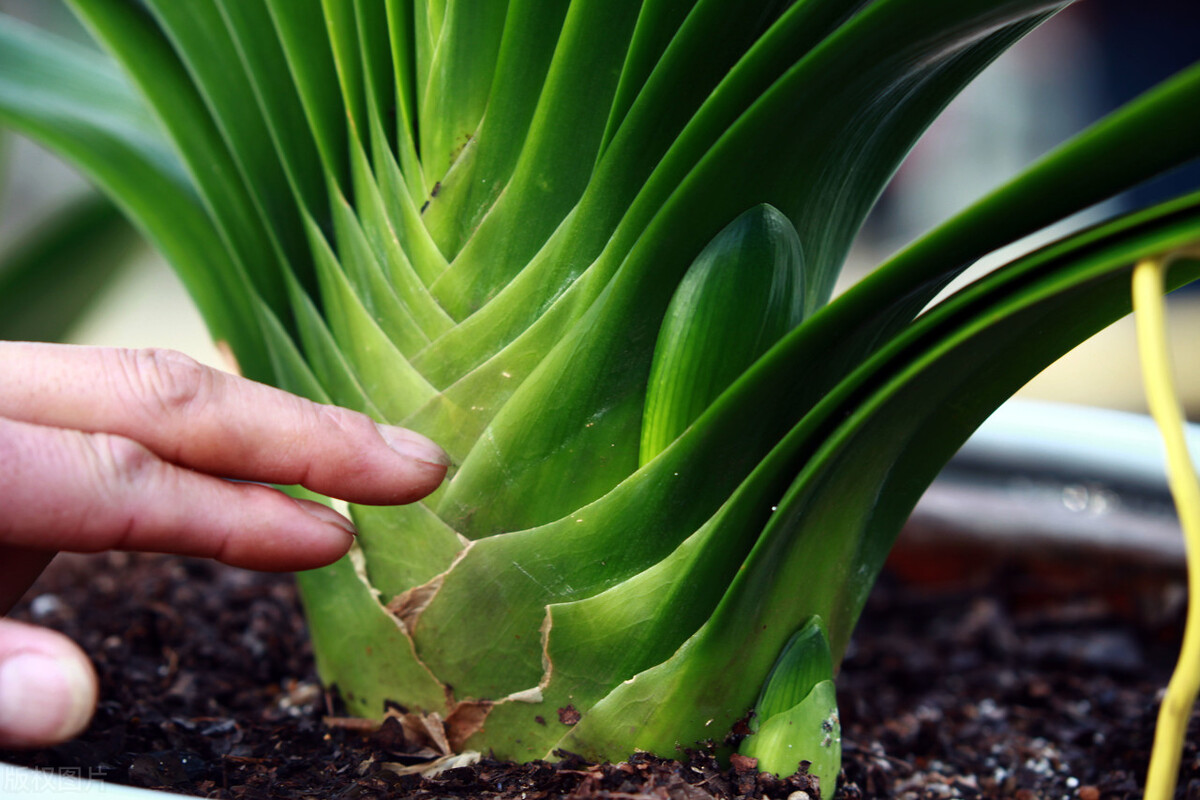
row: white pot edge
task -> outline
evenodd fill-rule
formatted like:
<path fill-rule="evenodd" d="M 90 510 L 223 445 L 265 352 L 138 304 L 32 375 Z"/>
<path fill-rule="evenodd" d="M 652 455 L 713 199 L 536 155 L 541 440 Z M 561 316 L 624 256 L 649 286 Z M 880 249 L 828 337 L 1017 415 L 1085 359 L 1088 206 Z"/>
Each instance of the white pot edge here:
<path fill-rule="evenodd" d="M 955 458 L 986 461 L 999 465 L 1038 468 L 1102 480 L 1116 480 L 1166 492 L 1165 451 L 1157 426 L 1148 415 L 1088 406 L 1040 401 L 1013 399 L 1004 404 L 974 433 Z M 1192 423 L 1185 430 L 1193 461 L 1200 470 L 1200 424 Z"/>
<path fill-rule="evenodd" d="M 157 791 L 128 787 L 89 778 L 86 771 L 63 769 L 56 771 L 30 769 L 0 762 L 0 796 L 7 800 L 45 800 L 52 797 L 56 800 L 134 800 L 159 800 L 178 799 L 180 795 Z M 101 777 L 93 774 L 93 778 Z"/>

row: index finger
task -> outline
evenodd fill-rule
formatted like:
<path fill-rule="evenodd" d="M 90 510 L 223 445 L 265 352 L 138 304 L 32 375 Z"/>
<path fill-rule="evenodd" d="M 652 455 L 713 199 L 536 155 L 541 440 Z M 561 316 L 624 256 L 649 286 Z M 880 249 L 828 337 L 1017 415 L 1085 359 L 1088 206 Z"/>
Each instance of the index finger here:
<path fill-rule="evenodd" d="M 399 427 L 377 424 L 361 413 L 315 402 L 202 365 L 181 353 L 163 350 L 136 350 L 6 342 L 0 344 L 0 374 L 5 375 L 4 391 L 0 393 L 0 415 L 14 420 L 93 433 L 117 434 L 137 441 L 164 460 L 205 473 L 244 480 L 301 485 L 326 495 L 364 504 L 394 504 L 412 502 L 433 491 L 443 480 L 450 460 L 443 450 L 424 436 Z"/>

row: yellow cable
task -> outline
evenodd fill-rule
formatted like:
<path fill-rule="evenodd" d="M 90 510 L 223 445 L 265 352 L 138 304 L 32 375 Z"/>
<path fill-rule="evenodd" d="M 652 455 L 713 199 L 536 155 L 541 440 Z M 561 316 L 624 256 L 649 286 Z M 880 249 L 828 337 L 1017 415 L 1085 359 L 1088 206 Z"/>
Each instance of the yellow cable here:
<path fill-rule="evenodd" d="M 1160 708 L 1152 747 L 1145 793 L 1145 800 L 1170 800 L 1174 795 L 1188 723 L 1200 686 L 1200 521 L 1200 486 L 1186 446 L 1183 415 L 1178 402 L 1169 361 L 1163 293 L 1166 258 L 1154 258 L 1140 261 L 1133 270 L 1133 302 L 1144 384 L 1150 411 L 1160 430 L 1166 446 L 1168 481 L 1184 533 L 1188 580 L 1188 608 L 1181 651 Z"/>

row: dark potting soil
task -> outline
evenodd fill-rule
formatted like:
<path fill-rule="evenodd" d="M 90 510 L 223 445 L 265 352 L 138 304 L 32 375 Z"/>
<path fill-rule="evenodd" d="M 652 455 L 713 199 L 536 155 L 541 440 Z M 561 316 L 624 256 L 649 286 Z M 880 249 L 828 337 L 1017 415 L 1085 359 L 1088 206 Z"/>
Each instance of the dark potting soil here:
<path fill-rule="evenodd" d="M 678 800 L 749 797 L 816 799 L 817 789 L 803 774 L 784 781 L 761 775 L 747 762 L 723 769 L 710 754 L 680 752 L 678 762 L 640 755 L 623 764 L 597 766 L 565 753 L 556 762 L 515 765 L 487 759 L 428 778 L 396 773 L 429 743 L 414 741 L 394 719 L 372 732 L 340 718 L 336 699 L 319 688 L 294 586 L 287 576 L 256 575 L 200 561 L 156 556 L 60 556 L 13 615 L 64 631 L 88 650 L 100 673 L 102 699 L 94 723 L 80 739 L 42 752 L 0 752 L 2 761 L 204 797 L 231 798 L 592 798 Z M 843 726 L 844 772 L 837 796 L 844 798 L 1119 798 L 1140 796 L 1160 691 L 1172 666 L 1184 607 L 1180 575 L 1132 572 L 1126 564 L 1089 570 L 1068 562 L 1049 569 L 996 565 L 971 572 L 981 561 L 902 557 L 876 588 L 845 662 L 838 686 Z M 1194 717 L 1178 797 L 1200 797 L 1200 729 Z"/>

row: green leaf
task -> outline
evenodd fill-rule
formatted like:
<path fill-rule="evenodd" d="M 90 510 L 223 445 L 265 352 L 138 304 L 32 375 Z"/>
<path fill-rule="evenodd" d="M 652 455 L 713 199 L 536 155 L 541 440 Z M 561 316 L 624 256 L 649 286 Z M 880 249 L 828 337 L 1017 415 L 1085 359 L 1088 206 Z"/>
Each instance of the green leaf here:
<path fill-rule="evenodd" d="M 279 321 L 265 309 L 260 309 L 261 329 L 270 360 L 272 377 L 275 385 L 284 390 L 320 403 L 331 403 L 330 395 L 315 374 L 311 365 L 320 363 L 319 357 L 306 359 Z M 360 393 L 340 405 L 366 412 Z M 303 313 L 299 317 L 302 322 L 305 318 Z"/>
<path fill-rule="evenodd" d="M 325 313 L 339 350 L 351 366 L 367 397 L 383 416 L 380 421 L 395 424 L 427 402 L 434 393 L 433 388 L 414 370 L 371 315 L 347 278 L 337 258 L 314 222 L 308 219 L 308 230 L 315 259 Z"/>
<path fill-rule="evenodd" d="M 450 168 L 475 132 L 487 106 L 494 71 L 504 29 L 508 0 L 490 0 L 484 3 L 448 0 L 438 39 L 430 63 L 418 118 L 420 134 L 420 151 L 426 186 L 435 186 Z"/>
<path fill-rule="evenodd" d="M 510 532 L 475 541 L 444 578 L 437 593 L 423 613 L 414 638 L 422 657 L 440 677 L 471 697 L 500 697 L 538 685 L 544 673 L 542 648 L 536 645 L 549 604 L 564 604 L 592 596 L 628 580 L 666 559 L 711 517 L 730 492 L 729 476 L 708 466 L 737 460 L 738 443 L 707 436 L 693 428 L 662 454 L 602 498 L 557 521 L 530 530 Z M 704 618 L 701 600 L 680 604 L 678 613 L 655 618 L 643 630 L 648 634 L 685 625 L 672 645 L 670 636 L 659 637 L 673 648 L 696 629 L 686 627 L 689 620 L 698 625 Z M 725 583 L 687 580 L 672 588 L 658 584 L 654 592 L 636 594 L 647 603 L 669 598 L 674 591 L 719 590 Z M 753 540 L 714 565 L 705 560 L 696 570 L 735 569 Z M 471 642 L 487 641 L 496 666 L 486 672 L 476 669 L 478 658 Z M 623 647 L 632 655 L 642 651 L 626 630 Z M 685 573 L 681 563 L 659 574 L 677 580 Z M 751 538 L 753 528 L 738 530 Z"/>
<path fill-rule="evenodd" d="M 411 18 L 406 24 L 411 25 L 414 57 L 414 65 L 413 69 L 416 91 L 415 108 L 419 109 L 423 106 L 429 82 L 430 66 L 440 37 L 445 8 L 447 0 L 414 0 L 401 4 L 401 9 L 411 9 Z M 404 23 L 396 19 L 393 23 L 393 30 Z M 417 115 L 413 114 L 413 121 L 417 123 Z"/>
<path fill-rule="evenodd" d="M 340 349 L 325 320 L 310 297 L 294 281 L 289 285 L 299 331 L 299 339 L 304 351 L 304 357 L 322 391 L 330 400 L 338 405 L 365 413 L 378 421 L 383 421 L 383 416 L 370 399 L 344 353 Z"/>
<path fill-rule="evenodd" d="M 792 708 L 804 700 L 819 683 L 833 680 L 834 664 L 824 623 L 819 617 L 813 617 L 800 628 L 785 645 L 766 680 L 754 709 L 754 716 L 750 723 L 752 731 L 758 731 L 765 721 Z M 747 741 L 755 739 L 753 735 Z"/>
<path fill-rule="evenodd" d="M 649 0 L 642 4 L 614 97 L 601 146 L 601 153 L 605 149 L 664 52 L 675 36 L 684 20 L 697 4 L 696 0 L 689 3 L 669 0 Z M 690 81 L 679 89 L 690 90 L 693 85 Z"/>
<path fill-rule="evenodd" d="M 363 230 L 377 259 L 384 266 L 388 281 L 402 304 L 428 338 L 432 338 L 451 329 L 454 323 L 435 301 L 413 266 L 400 242 L 400 236 L 389 213 L 364 151 L 355 143 L 351 149 L 354 194 L 357 213 L 361 219 Z"/>
<path fill-rule="evenodd" d="M 683 271 L 711 236 L 747 207 L 780 193 L 780 209 L 794 208 L 799 200 L 804 210 L 789 212 L 804 243 L 810 281 L 806 294 L 810 308 L 822 297 L 868 205 L 838 201 L 827 193 L 853 192 L 859 200 L 877 192 L 919 131 L 964 82 L 1030 24 L 1023 21 L 980 38 L 976 34 L 1014 17 L 953 5 L 964 26 L 952 38 L 930 31 L 927 57 L 904 74 L 897 61 L 912 61 L 913 31 L 901 36 L 893 14 L 872 16 L 861 37 L 842 43 L 838 36 L 808 57 L 731 128 L 636 240 L 625 259 L 611 243 L 601 262 L 612 252 L 620 268 L 602 297 L 561 340 L 490 425 L 481 442 L 463 462 L 438 511 L 469 535 L 474 531 L 530 527 L 561 516 L 603 494 L 635 469 L 643 399 L 654 342 L 664 310 Z M 826 101 L 828 127 L 807 127 L 818 140 L 802 154 L 764 148 L 762 140 L 780 130 L 798 128 L 804 90 L 824 94 L 826 84 L 803 80 L 834 66 L 839 73 L 851 72 L 855 79 Z M 606 453 L 606 459 L 580 474 L 574 453 Z M 498 481 L 503 481 L 507 492 L 483 510 L 474 498 L 493 493 Z M 863 130 L 870 131 L 870 146 L 853 138 Z M 864 51 L 878 59 L 870 67 L 861 60 Z M 875 106 L 863 102 L 865 92 L 879 98 Z M 845 172 L 834 178 L 829 171 L 842 162 Z M 841 254 L 830 252 L 835 230 Z M 472 507 L 478 511 L 468 522 L 462 514 Z M 913 83 L 906 99 L 895 93 Z"/>
<path fill-rule="evenodd" d="M 379 262 L 363 228 L 348 201 L 338 193 L 332 199 L 336 236 L 341 264 L 352 289 L 368 314 L 404 357 L 409 357 L 429 343 L 429 339 L 413 318 L 406 305 L 402 303 Z"/>
<path fill-rule="evenodd" d="M 351 505 L 352 516 L 360 532 L 358 540 L 365 556 L 365 568 L 370 585 L 380 593 L 381 600 L 389 602 L 408 590 L 434 580 L 439 574 L 447 570 L 465 545 L 457 535 L 423 504 L 414 503 L 409 505 L 385 507 Z"/>
<path fill-rule="evenodd" d="M 348 119 L 351 134 L 366 146 L 368 133 L 367 101 L 365 95 L 363 58 L 358 35 L 358 25 L 355 9 L 356 2 L 347 2 L 343 0 L 320 0 L 325 26 L 314 24 L 312 17 L 306 17 L 303 22 L 306 28 L 324 29 L 327 33 L 342 99 L 344 104 L 338 114 Z"/>
<path fill-rule="evenodd" d="M 813 617 L 788 641 L 766 680 L 750 721 L 752 734 L 741 742 L 739 753 L 758 760 L 757 769 L 786 777 L 796 772 L 802 761 L 808 762 L 808 773 L 817 777 L 823 792 L 833 793 L 841 761 L 841 731 L 833 677 L 834 668 L 825 627 L 819 617 Z"/>
<path fill-rule="evenodd" d="M 526 267 L 495 298 L 431 348 L 422 359 L 422 367 L 438 385 L 447 385 L 487 360 L 537 322 L 539 340 L 555 344 L 604 287 L 648 221 L 694 165 L 737 118 L 784 71 L 855 10 L 839 0 L 794 4 L 721 85 L 720 90 L 707 91 L 702 76 L 721 81 L 718 55 L 735 58 L 728 45 L 755 30 L 751 20 L 734 8 L 705 3 L 704 13 L 693 15 L 686 34 L 655 72 L 650 86 L 640 94 L 631 120 L 622 126 L 617 143 L 603 154 L 578 205 Z M 720 227 L 703 238 L 697 230 L 696 252 Z M 746 208 L 730 207 L 722 225 Z M 558 310 L 554 320 L 539 319 L 552 306 Z M 572 312 L 564 313 L 563 297 L 569 293 Z M 532 344 L 529 337 L 517 347 L 528 353 Z M 627 214 L 636 197 L 636 213 Z M 619 222 L 622 235 L 612 239 Z"/>
<path fill-rule="evenodd" d="M 255 204 L 237 166 L 199 92 L 163 33 L 142 10 L 118 0 L 70 0 L 71 6 L 100 41 L 114 53 L 146 99 L 176 147 L 193 180 L 238 272 L 248 276 L 265 302 L 282 322 L 290 320 L 280 256 L 272 242 L 268 224 Z"/>
<path fill-rule="evenodd" d="M 315 137 L 306 117 L 303 102 L 267 4 L 262 2 L 242 2 L 238 0 L 217 0 L 217 4 L 232 38 L 277 153 L 299 207 L 320 219 L 324 216 L 327 199 L 326 174 L 336 174 L 328 161 L 322 161 Z"/>
<path fill-rule="evenodd" d="M 297 578 L 317 659 L 317 669 L 324 683 L 340 688 L 340 695 L 352 714 L 370 717 L 382 717 L 386 702 L 392 699 L 395 685 L 404 685 L 407 701 L 427 709 L 441 709 L 445 702 L 445 689 L 416 658 L 407 635 L 395 617 L 383 607 L 357 572 L 349 555 L 331 566 L 298 574 Z"/>
<path fill-rule="evenodd" d="M 757 759 L 759 770 L 785 777 L 795 773 L 802 762 L 808 762 L 808 774 L 816 776 L 823 796 L 831 796 L 836 788 L 837 777 L 841 769 L 841 728 L 833 680 L 826 680 L 817 684 L 804 699 L 793 707 L 772 716 L 763 723 L 758 733 L 746 741 L 741 750 L 742 754 Z"/>
<path fill-rule="evenodd" d="M 639 5 L 635 0 L 582 0 L 571 4 L 524 147 L 507 188 L 447 270 L 432 287 L 441 304 L 457 319 L 463 319 L 500 291 L 537 252 L 577 202 L 587 184 L 598 151 L 607 114 Z M 571 130 L 571 136 L 561 136 L 561 130 Z"/>
<path fill-rule="evenodd" d="M 525 141 L 547 74 L 569 4 L 564 0 L 510 0 L 486 111 L 478 129 L 440 181 L 440 192 L 424 214 L 424 222 L 443 253 L 455 256 L 504 189 L 515 167 Z"/>
<path fill-rule="evenodd" d="M 385 0 L 386 16 L 395 91 L 396 113 L 397 149 L 411 154 L 415 163 L 417 134 L 416 127 L 417 112 L 416 87 L 416 43 L 415 38 L 413 0 Z"/>
<path fill-rule="evenodd" d="M 406 183 L 406 177 L 385 145 L 381 131 L 374 125 L 371 138 L 374 172 L 391 224 L 407 257 L 423 283 L 428 286 L 447 270 L 447 261 L 437 247 L 421 220 L 420 212 Z"/>
<path fill-rule="evenodd" d="M 377 121 L 389 142 L 396 142 L 396 115 L 392 112 L 397 100 L 386 4 L 377 0 L 353 0 L 357 36 L 360 50 L 368 116 Z M 368 132 L 364 129 L 363 133 L 365 137 Z"/>
<path fill-rule="evenodd" d="M 280 269 L 293 272 L 310 291 L 315 288 L 311 258 L 297 205 L 272 134 L 259 104 L 245 102 L 257 94 L 245 69 L 237 47 L 214 0 L 198 0 L 181 3 L 170 0 L 146 0 L 187 70 L 225 144 L 250 198 Z M 269 91 L 285 98 L 290 87 L 287 73 L 281 64 L 275 75 L 286 80 L 284 86 L 270 87 Z M 257 32 L 260 39 L 270 39 L 272 28 Z M 255 264 L 254 273 L 264 271 L 265 262 L 247 262 Z M 288 116 L 288 123 L 295 124 L 298 114 Z M 290 313 L 280 318 L 290 320 Z"/>
<path fill-rule="evenodd" d="M 276 30 L 297 90 L 300 96 L 308 126 L 312 132 L 325 172 L 337 177 L 337 184 L 343 188 L 348 186 L 347 121 L 329 33 L 324 25 L 312 24 L 314 20 L 324 18 L 320 0 L 265 0 Z"/>
<path fill-rule="evenodd" d="M 1200 237 L 1200 199 L 1192 198 L 1079 234 L 983 279 L 921 317 L 832 391 L 778 447 L 771 458 L 787 458 L 799 471 L 717 609 L 698 632 L 669 659 L 612 690 L 559 745 L 583 753 L 615 751 L 614 731 L 621 730 L 619 748 L 640 747 L 655 751 L 706 735 L 698 719 L 711 719 L 724 730 L 747 709 L 788 635 L 813 613 L 827 619 L 835 661 L 839 656 L 896 532 L 930 480 L 971 431 L 1014 390 L 1064 350 L 1129 311 L 1128 278 L 1131 261 L 1145 255 L 1173 250 Z M 1200 260 L 1177 265 L 1173 286 L 1200 275 Z M 770 473 L 787 474 L 777 463 Z"/>
<path fill-rule="evenodd" d="M 788 219 L 771 206 L 762 205 L 745 212 L 719 233 L 688 269 L 669 305 L 654 350 L 642 424 L 639 463 L 644 464 L 658 454 L 704 411 L 747 367 L 804 318 L 803 252 L 798 236 Z"/>
<path fill-rule="evenodd" d="M 246 376 L 268 379 L 272 372 L 263 342 L 257 336 L 260 315 L 246 275 L 230 259 L 225 246 L 199 202 L 180 165 L 153 126 L 148 112 L 111 64 L 95 52 L 24 26 L 5 16 L 0 25 L 0 121 L 52 147 L 74 163 L 114 200 L 177 269 L 215 338 L 230 343 Z"/>

